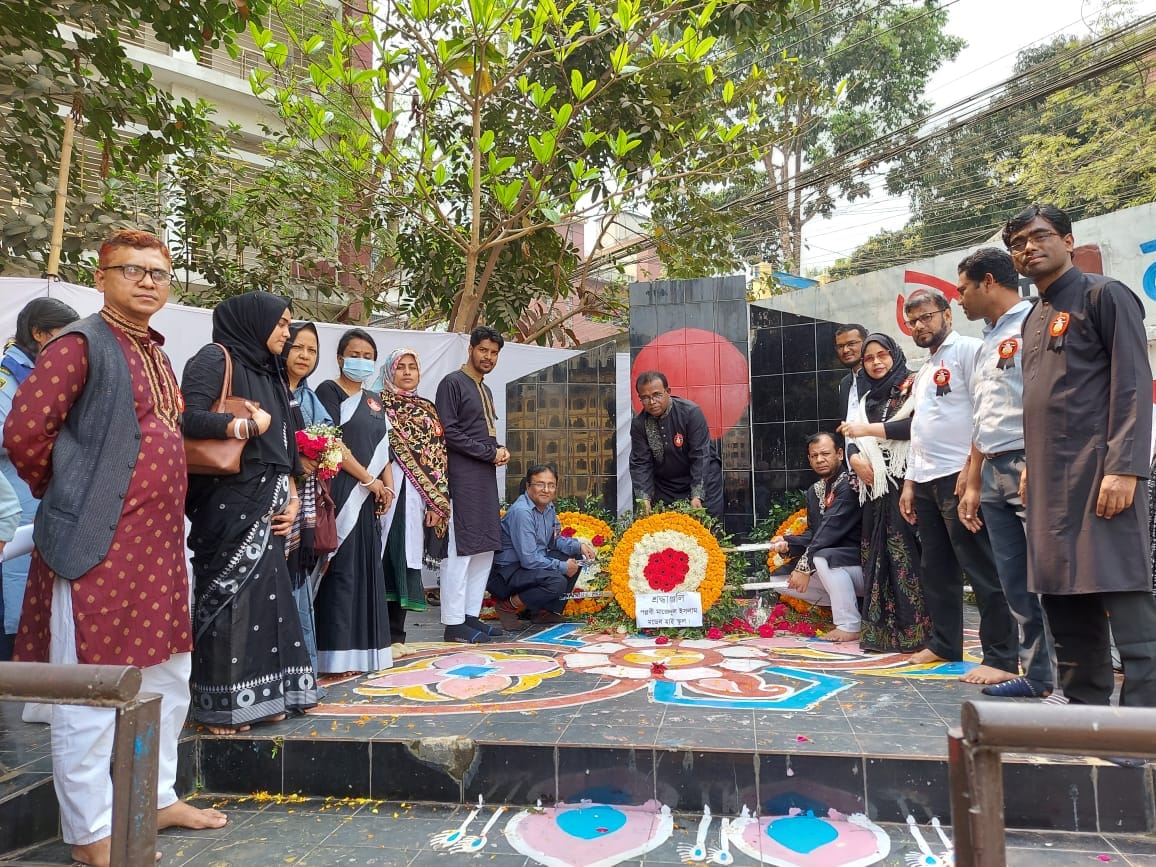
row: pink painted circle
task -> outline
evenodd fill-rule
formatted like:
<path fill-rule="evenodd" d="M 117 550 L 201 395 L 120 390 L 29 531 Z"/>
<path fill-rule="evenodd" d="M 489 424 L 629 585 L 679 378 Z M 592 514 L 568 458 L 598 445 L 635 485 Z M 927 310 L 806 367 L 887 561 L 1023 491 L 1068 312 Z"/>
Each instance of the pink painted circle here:
<path fill-rule="evenodd" d="M 659 335 L 639 352 L 632 365 L 632 380 L 643 371 L 659 370 L 666 376 L 673 394 L 693 401 L 702 409 L 709 425 L 712 438 L 718 439 L 738 422 L 749 405 L 749 365 L 743 353 L 730 341 L 713 331 L 695 328 L 682 328 Z M 642 410 L 636 394 L 632 392 L 632 405 L 635 412 Z"/>

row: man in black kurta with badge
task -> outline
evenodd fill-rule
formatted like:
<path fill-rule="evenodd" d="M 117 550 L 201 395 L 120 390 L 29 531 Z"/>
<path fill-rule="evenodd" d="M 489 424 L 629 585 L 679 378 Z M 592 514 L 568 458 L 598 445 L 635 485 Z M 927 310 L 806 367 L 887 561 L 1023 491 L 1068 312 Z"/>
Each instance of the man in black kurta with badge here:
<path fill-rule="evenodd" d="M 1141 301 L 1121 281 L 1082 272 L 1072 264 L 1071 218 L 1053 205 L 1033 205 L 1007 222 L 1002 236 L 1020 273 L 1034 280 L 1041 297 L 1025 321 L 1023 333 L 1024 423 L 1026 466 L 1021 483 L 1027 511 L 1029 590 L 1039 593 L 1054 637 L 1059 677 L 1065 696 L 1073 703 L 1108 705 L 1113 688 L 1109 628 L 1119 650 L 1125 676 L 1119 704 L 1156 707 L 1156 601 L 1152 594 L 1148 531 L 1149 505 L 1146 485 L 1136 483 L 1149 475 L 1151 434 L 1151 375 Z"/>
<path fill-rule="evenodd" d="M 688 500 L 695 508 L 703 508 L 713 517 L 721 521 L 723 514 L 723 498 L 721 461 L 711 440 L 708 423 L 701 409 L 691 401 L 671 395 L 665 375 L 657 371 L 647 371 L 636 377 L 635 388 L 643 409 L 632 419 L 630 469 L 636 500 L 641 501 L 642 512 L 648 513 L 654 504 Z"/>
<path fill-rule="evenodd" d="M 437 389 L 435 402 L 447 448 L 451 514 L 449 536 L 449 555 L 441 564 L 441 614 L 445 640 L 484 644 L 491 635 L 502 635 L 502 629 L 489 626 L 478 618 L 494 556 L 502 547 L 496 468 L 509 462 L 509 451 L 497 441 L 492 393 L 482 380 L 495 366 L 505 339 L 495 329 L 480 327 L 471 332 L 468 362 L 442 379 Z"/>

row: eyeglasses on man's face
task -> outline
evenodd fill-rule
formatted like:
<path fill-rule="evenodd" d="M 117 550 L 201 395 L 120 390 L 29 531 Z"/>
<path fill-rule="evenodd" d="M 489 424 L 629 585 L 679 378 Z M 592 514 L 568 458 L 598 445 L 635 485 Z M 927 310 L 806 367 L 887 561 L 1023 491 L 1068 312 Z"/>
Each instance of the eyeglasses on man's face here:
<path fill-rule="evenodd" d="M 553 491 L 557 489 L 557 484 L 552 482 L 536 482 L 529 482 L 529 487 L 544 491 Z"/>
<path fill-rule="evenodd" d="M 160 287 L 167 286 L 171 283 L 173 275 L 165 269 L 151 269 L 133 264 L 121 265 L 104 266 L 98 270 L 106 271 L 115 270 L 120 270 L 124 278 L 133 283 L 141 283 L 147 274 L 155 285 Z"/>
<path fill-rule="evenodd" d="M 928 326 L 934 317 L 943 314 L 941 309 L 910 318 L 905 321 L 909 329 L 913 329 L 920 325 L 924 326 Z"/>
<path fill-rule="evenodd" d="M 1025 251 L 1029 242 L 1035 247 L 1039 247 L 1051 236 L 1060 237 L 1059 233 L 1052 230 L 1040 228 L 1014 238 L 1008 243 L 1008 249 L 1014 253 L 1021 253 Z"/>
<path fill-rule="evenodd" d="M 661 402 L 662 399 L 667 396 L 668 392 L 664 390 L 648 394 L 640 394 L 639 397 L 640 402 L 646 404 Z"/>

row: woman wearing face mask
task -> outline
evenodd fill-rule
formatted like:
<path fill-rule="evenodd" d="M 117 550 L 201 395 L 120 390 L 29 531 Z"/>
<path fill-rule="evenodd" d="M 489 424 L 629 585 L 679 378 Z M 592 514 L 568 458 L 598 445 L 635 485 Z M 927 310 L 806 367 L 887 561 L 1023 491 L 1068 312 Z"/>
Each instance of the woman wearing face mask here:
<path fill-rule="evenodd" d="M 41 349 L 59 330 L 80 318 L 75 310 L 60 300 L 51 298 L 37 298 L 29 302 L 18 314 L 15 337 L 8 345 L 0 364 L 0 429 L 8 416 L 16 389 L 29 374 Z M 11 659 L 12 646 L 21 612 L 31 555 L 25 555 L 3 563 L 3 592 L 0 596 L 0 618 L 3 622 L 0 631 L 0 661 Z M 5 450 L 0 447 L 0 472 L 8 480 L 19 499 L 21 510 L 20 524 L 29 524 L 34 520 L 39 501 L 33 497 L 27 484 L 20 479 Z"/>
<path fill-rule="evenodd" d="M 369 672 L 392 666 L 390 633 L 382 561 L 380 517 L 390 505 L 395 495 L 390 459 L 388 423 L 380 397 L 365 389 L 376 368 L 377 347 L 371 335 L 360 329 L 350 329 L 339 340 L 337 355 L 340 377 L 324 382 L 316 389 L 319 400 L 341 430 L 346 452 L 341 472 L 331 481 L 331 493 L 337 509 L 338 550 L 326 561 L 319 562 L 311 580 L 319 586 L 314 601 L 319 671 L 332 673 Z"/>
<path fill-rule="evenodd" d="M 911 653 L 923 648 L 930 634 L 931 623 L 924 604 L 919 575 L 920 547 L 914 528 L 901 517 L 898 506 L 899 492 L 906 471 L 913 404 L 911 397 L 912 378 L 902 349 L 888 335 L 873 333 L 865 342 L 857 385 L 860 398 L 857 418 L 838 427 L 847 438 L 849 459 L 859 479 L 863 516 L 864 611 L 860 645 L 863 650 Z"/>

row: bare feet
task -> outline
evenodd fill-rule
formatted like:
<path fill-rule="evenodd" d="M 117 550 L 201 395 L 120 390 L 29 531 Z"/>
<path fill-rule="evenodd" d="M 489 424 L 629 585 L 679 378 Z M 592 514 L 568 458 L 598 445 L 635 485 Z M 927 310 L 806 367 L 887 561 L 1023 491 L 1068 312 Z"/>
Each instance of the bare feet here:
<path fill-rule="evenodd" d="M 942 663 L 947 661 L 928 649 L 924 649 L 917 652 L 908 658 L 907 663 L 913 665 L 925 665 Z"/>
<path fill-rule="evenodd" d="M 959 680 L 965 683 L 988 685 L 1001 683 L 1016 678 L 1017 674 L 985 665 L 978 665 L 961 676 Z"/>
<path fill-rule="evenodd" d="M 157 818 L 158 830 L 174 827 L 196 830 L 209 829 L 217 829 L 225 826 L 228 820 L 225 814 L 215 809 L 209 808 L 197 808 L 183 801 L 178 800 L 172 804 L 157 811 Z"/>
<path fill-rule="evenodd" d="M 250 725 L 235 726 L 216 726 L 206 724 L 206 728 L 215 735 L 230 735 L 250 731 Z"/>
<path fill-rule="evenodd" d="M 855 642 L 859 641 L 861 632 L 851 632 L 843 630 L 839 628 L 835 628 L 824 633 L 820 636 L 821 640 L 833 642 Z"/>
<path fill-rule="evenodd" d="M 74 862 L 95 867 L 109 867 L 111 859 L 111 837 L 106 837 L 85 845 L 75 845 L 71 847 L 71 856 Z M 156 852 L 155 859 L 160 862 L 161 852 Z"/>

